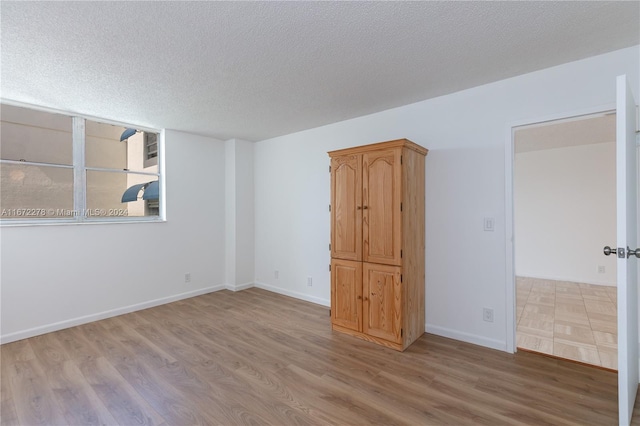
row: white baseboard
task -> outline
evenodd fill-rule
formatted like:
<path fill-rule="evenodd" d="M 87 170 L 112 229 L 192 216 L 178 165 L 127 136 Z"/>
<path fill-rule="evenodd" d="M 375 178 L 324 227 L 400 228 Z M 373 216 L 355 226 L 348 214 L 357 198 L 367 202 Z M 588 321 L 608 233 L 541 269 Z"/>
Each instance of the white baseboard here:
<path fill-rule="evenodd" d="M 604 281 L 587 280 L 574 277 L 548 276 L 540 274 L 516 274 L 516 276 L 526 278 L 532 278 L 545 280 L 562 281 L 572 282 L 603 286 L 616 287 L 618 283 L 614 282 Z"/>
<path fill-rule="evenodd" d="M 0 344 L 8 343 L 76 326 L 132 312 L 157 306 L 225 289 L 225 285 L 217 285 L 209 287 L 140 303 L 98 313 L 75 318 L 12 333 L 0 336 Z"/>
<path fill-rule="evenodd" d="M 254 287 L 256 285 L 252 282 L 248 282 L 250 283 L 238 284 L 233 285 L 231 284 L 225 284 L 225 288 L 228 290 L 236 292 L 237 291 L 241 291 L 250 288 Z"/>
<path fill-rule="evenodd" d="M 328 307 L 330 307 L 330 300 L 320 298 L 311 296 L 305 294 L 284 289 L 263 283 L 259 282 L 255 282 L 255 287 L 259 288 L 276 293 L 307 301 L 313 303 Z"/>
<path fill-rule="evenodd" d="M 426 324 L 426 332 L 432 334 L 453 339 L 486 347 L 507 352 L 507 346 L 505 341 L 492 339 L 447 328 L 434 325 Z"/>

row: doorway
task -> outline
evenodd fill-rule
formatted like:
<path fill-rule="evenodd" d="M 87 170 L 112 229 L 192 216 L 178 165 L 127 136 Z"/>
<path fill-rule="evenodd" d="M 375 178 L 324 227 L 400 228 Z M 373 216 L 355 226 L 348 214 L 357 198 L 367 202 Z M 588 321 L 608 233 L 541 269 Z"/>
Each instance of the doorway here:
<path fill-rule="evenodd" d="M 512 140 L 514 157 L 513 170 L 514 237 L 516 289 L 516 345 L 518 349 L 535 352 L 610 369 L 617 370 L 617 299 L 615 258 L 603 256 L 602 247 L 616 238 L 616 218 L 610 207 L 616 203 L 615 113 L 601 113 L 514 127 Z"/>

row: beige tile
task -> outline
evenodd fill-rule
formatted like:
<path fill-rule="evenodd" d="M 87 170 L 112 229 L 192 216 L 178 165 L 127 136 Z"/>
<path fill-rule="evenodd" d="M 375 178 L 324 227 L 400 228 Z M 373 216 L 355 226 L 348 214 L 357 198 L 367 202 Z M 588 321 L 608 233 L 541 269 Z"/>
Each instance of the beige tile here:
<path fill-rule="evenodd" d="M 578 300 L 582 302 L 583 300 L 582 293 L 581 295 L 580 290 L 566 289 L 557 289 L 555 295 L 556 295 L 556 299 L 560 298 Z"/>
<path fill-rule="evenodd" d="M 611 348 L 598 346 L 598 351 L 601 362 L 601 366 L 607 368 L 618 370 L 618 363 L 617 350 Z"/>
<path fill-rule="evenodd" d="M 564 312 L 560 311 L 555 313 L 554 319 L 557 321 L 562 321 L 576 324 L 576 325 L 580 324 L 586 326 L 590 326 L 589 317 L 584 313 L 576 313 Z"/>
<path fill-rule="evenodd" d="M 589 299 L 585 299 L 584 301 L 586 309 L 588 313 L 597 313 L 613 315 L 617 315 L 617 311 L 616 307 L 612 302 L 608 301 L 593 300 Z"/>
<path fill-rule="evenodd" d="M 576 305 L 584 307 L 584 300 L 581 295 L 575 296 L 567 295 L 563 295 L 557 294 L 555 300 L 556 305 Z"/>
<path fill-rule="evenodd" d="M 589 300 L 610 301 L 609 295 L 605 288 L 601 286 L 595 286 L 591 285 L 581 284 L 581 292 L 584 299 Z"/>
<path fill-rule="evenodd" d="M 589 313 L 589 320 L 592 330 L 614 334 L 617 334 L 617 315 L 604 314 L 598 313 Z"/>
<path fill-rule="evenodd" d="M 586 308 L 584 303 L 580 304 L 572 303 L 564 303 L 560 304 L 556 304 L 555 309 L 555 313 L 559 313 L 580 314 L 586 316 L 587 312 Z"/>
<path fill-rule="evenodd" d="M 590 324 L 593 331 L 598 331 L 607 333 L 616 334 L 617 332 L 617 324 L 609 322 L 600 321 L 594 320 L 590 320 Z"/>
<path fill-rule="evenodd" d="M 579 326 L 560 323 L 555 323 L 554 328 L 554 342 L 560 339 L 564 341 L 585 344 L 595 345 L 596 343 L 593 333 L 590 327 L 586 326 Z"/>
<path fill-rule="evenodd" d="M 574 290 L 579 292 L 580 290 L 580 285 L 579 283 L 564 281 L 556 281 L 556 291 L 567 289 Z"/>
<path fill-rule="evenodd" d="M 522 297 L 518 296 L 516 299 L 516 306 L 520 307 L 524 307 L 527 301 L 527 298 Z"/>
<path fill-rule="evenodd" d="M 617 334 L 605 332 L 597 331 L 592 331 L 597 347 L 604 346 L 611 348 L 617 349 Z"/>
<path fill-rule="evenodd" d="M 555 299 L 554 295 L 546 293 L 535 293 L 531 292 L 526 302 L 527 303 L 542 305 L 555 306 Z"/>
<path fill-rule="evenodd" d="M 600 366 L 601 363 L 597 347 L 594 345 L 587 345 L 577 344 L 556 339 L 554 339 L 553 346 L 553 355 L 569 359 Z"/>
<path fill-rule="evenodd" d="M 520 320 L 521 321 L 524 319 L 529 319 L 543 321 L 548 321 L 553 322 L 554 320 L 554 315 L 547 315 L 532 311 L 529 311 L 523 308 L 523 311 L 521 315 Z"/>
<path fill-rule="evenodd" d="M 600 286 L 571 282 L 546 280 L 523 277 L 516 277 L 517 344 L 519 348 L 535 351 L 617 370 L 617 289 L 613 287 Z"/>
<path fill-rule="evenodd" d="M 526 334 L 533 335 L 541 337 L 552 338 L 554 337 L 554 322 L 537 319 L 527 318 L 522 318 L 517 327 L 517 332 L 520 333 L 521 332 Z"/>
<path fill-rule="evenodd" d="M 535 351 L 552 355 L 553 353 L 553 339 L 537 336 L 531 335 L 524 333 L 517 333 L 517 347 L 521 348 Z"/>
<path fill-rule="evenodd" d="M 617 324 L 617 314 L 610 314 L 602 313 L 590 312 L 588 315 L 590 320 L 593 320 L 605 322 L 612 324 Z"/>
<path fill-rule="evenodd" d="M 553 289 L 532 287 L 531 291 L 530 289 L 529 297 L 536 295 L 539 296 L 549 297 L 553 297 L 555 296 L 555 292 Z"/>
<path fill-rule="evenodd" d="M 539 304 L 527 303 L 524 308 L 524 311 L 527 312 L 546 315 L 554 315 L 554 306 Z"/>

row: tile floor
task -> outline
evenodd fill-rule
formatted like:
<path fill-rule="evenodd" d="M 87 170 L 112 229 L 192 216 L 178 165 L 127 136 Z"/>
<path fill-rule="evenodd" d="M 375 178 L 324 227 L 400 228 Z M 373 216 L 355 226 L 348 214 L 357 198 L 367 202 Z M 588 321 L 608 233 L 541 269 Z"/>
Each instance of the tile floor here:
<path fill-rule="evenodd" d="M 616 370 L 617 370 L 617 297 L 616 288 L 571 282 L 546 280 L 523 277 L 516 277 L 517 293 L 517 347 Z"/>

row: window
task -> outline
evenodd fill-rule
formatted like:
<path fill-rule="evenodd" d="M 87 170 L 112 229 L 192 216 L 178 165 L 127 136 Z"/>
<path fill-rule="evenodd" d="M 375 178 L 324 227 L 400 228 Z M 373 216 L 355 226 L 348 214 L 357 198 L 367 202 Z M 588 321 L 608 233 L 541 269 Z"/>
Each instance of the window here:
<path fill-rule="evenodd" d="M 145 163 L 145 167 L 149 167 L 157 165 L 158 149 L 157 137 L 158 135 L 154 133 L 150 133 L 144 132 Z"/>
<path fill-rule="evenodd" d="M 1 223 L 74 222 L 144 220 L 157 220 L 160 216 L 158 152 L 158 133 L 86 119 L 3 104 L 1 108 L 0 185 L 0 219 Z"/>

